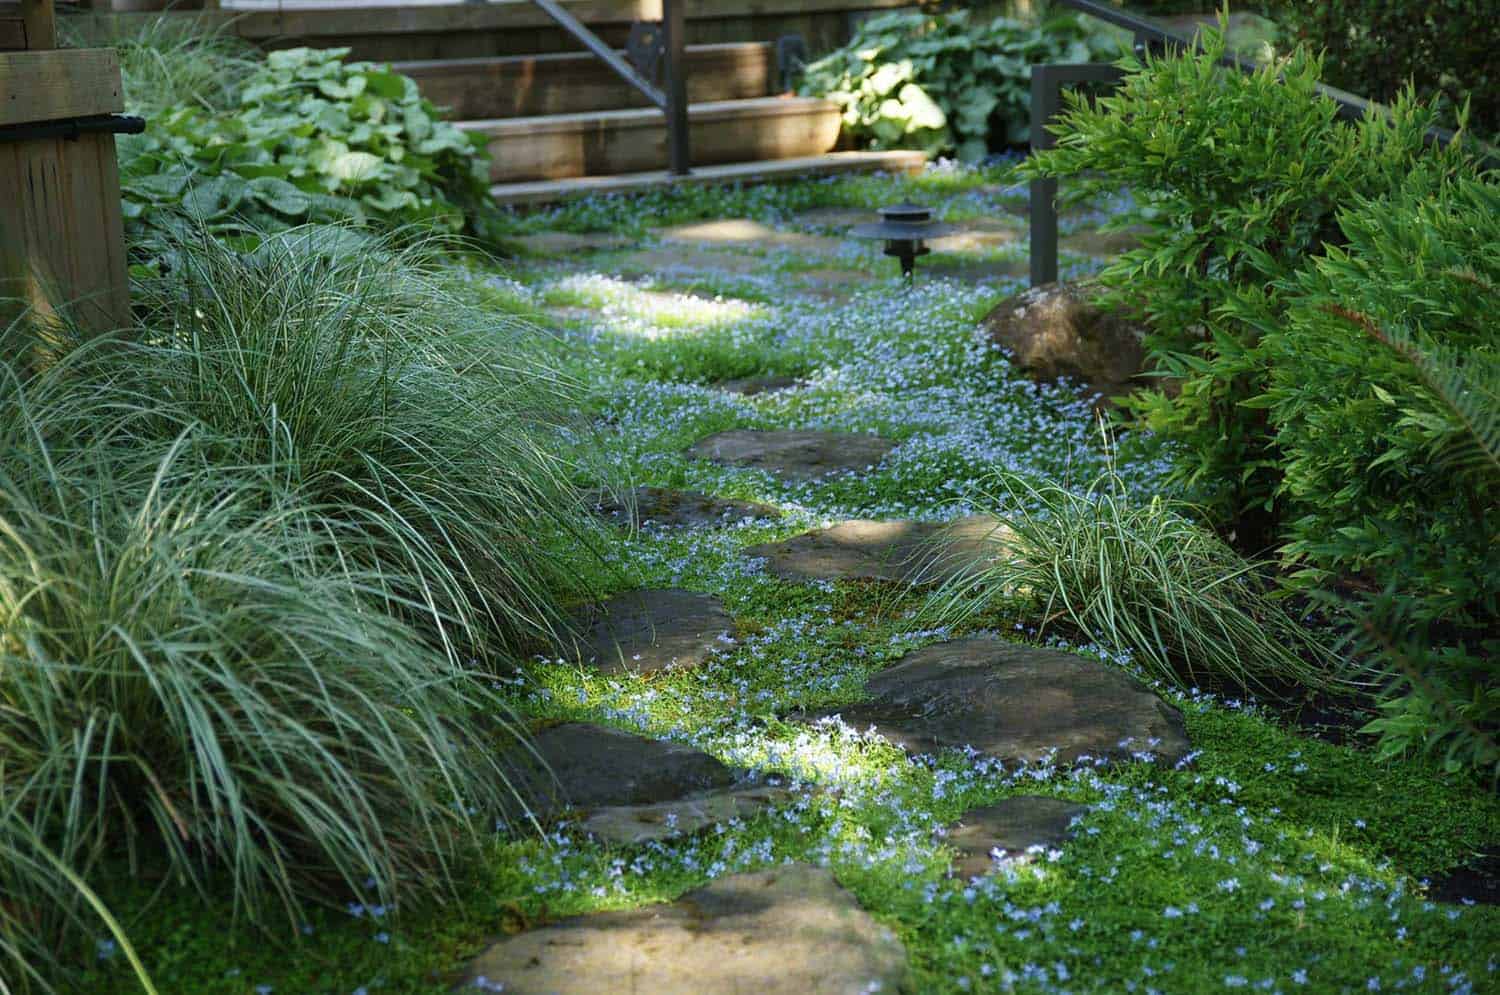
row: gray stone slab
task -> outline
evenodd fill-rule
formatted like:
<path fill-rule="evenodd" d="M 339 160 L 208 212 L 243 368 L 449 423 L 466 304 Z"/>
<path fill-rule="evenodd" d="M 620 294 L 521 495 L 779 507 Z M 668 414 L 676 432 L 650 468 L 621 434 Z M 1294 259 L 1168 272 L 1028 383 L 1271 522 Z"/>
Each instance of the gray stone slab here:
<path fill-rule="evenodd" d="M 800 384 L 796 377 L 781 375 L 766 375 L 733 379 L 715 384 L 719 389 L 742 396 L 754 396 L 765 393 L 772 393 L 794 388 Z"/>
<path fill-rule="evenodd" d="M 516 236 L 507 239 L 529 254 L 550 257 L 616 249 L 632 244 L 632 240 L 625 236 L 612 233 L 576 233 L 560 231 L 544 231 L 531 234 Z"/>
<path fill-rule="evenodd" d="M 734 620 L 715 596 L 677 589 L 657 589 L 628 592 L 578 611 L 571 621 L 575 635 L 565 639 L 559 648 L 565 658 L 574 658 L 605 673 L 644 673 L 693 667 L 703 663 L 720 643 L 720 637 L 734 631 Z"/>
<path fill-rule="evenodd" d="M 807 252 L 835 252 L 845 243 L 841 239 L 798 232 L 782 231 L 751 219 L 718 219 L 675 226 L 656 230 L 655 234 L 665 243 L 756 249 L 792 249 Z"/>
<path fill-rule="evenodd" d="M 765 558 L 768 572 L 789 580 L 856 580 L 917 583 L 942 582 L 986 566 L 1005 555 L 1007 534 L 997 520 L 987 516 L 973 516 L 950 523 L 851 520 L 801 534 L 783 541 L 746 547 L 744 556 Z"/>
<path fill-rule="evenodd" d="M 688 456 L 712 461 L 726 466 L 762 469 L 784 479 L 799 481 L 813 480 L 836 472 L 862 471 L 878 463 L 896 447 L 896 443 L 873 435 L 809 430 L 782 430 L 768 431 L 737 429 L 717 433 L 700 441 L 688 449 Z"/>
<path fill-rule="evenodd" d="M 1013 863 L 1023 863 L 1034 859 L 1033 848 L 1056 848 L 1072 837 L 1071 822 L 1088 811 L 1088 807 L 1053 798 L 1037 796 L 1019 796 L 966 812 L 959 822 L 946 828 L 946 842 L 958 853 L 953 865 L 956 873 L 965 878 L 980 876 L 994 869 L 997 859 Z"/>
<path fill-rule="evenodd" d="M 1081 230 L 1059 238 L 1059 248 L 1066 251 L 1099 257 L 1111 257 L 1139 246 L 1141 232 L 1127 230 L 1119 231 Z"/>
<path fill-rule="evenodd" d="M 665 995 L 751 995 L 852 995 L 909 990 L 906 952 L 899 939 L 865 912 L 825 869 L 799 863 L 719 879 L 668 904 L 575 917 L 499 940 L 470 964 L 467 975 L 471 988 L 481 976 L 489 989 L 520 995 L 601 995 L 605 993 Z"/>
<path fill-rule="evenodd" d="M 775 506 L 653 486 L 641 486 L 634 490 L 630 501 L 617 500 L 600 493 L 591 497 L 589 504 L 602 516 L 637 526 L 651 524 L 660 526 L 709 527 L 728 524 L 749 519 L 772 519 L 781 517 L 781 511 Z"/>
<path fill-rule="evenodd" d="M 701 792 L 679 799 L 644 805 L 602 807 L 589 813 L 580 823 L 586 831 L 607 842 L 627 845 L 689 833 L 735 818 L 746 818 L 769 808 L 789 803 L 795 796 L 784 788 L 762 785 L 752 785 L 708 792 Z"/>
<path fill-rule="evenodd" d="M 517 751 L 509 765 L 512 779 L 539 818 L 550 818 L 571 810 L 585 812 L 605 807 L 655 805 L 734 785 L 737 776 L 720 761 L 695 747 L 657 740 L 590 723 L 565 723 L 543 729 L 533 736 L 532 751 Z"/>
<path fill-rule="evenodd" d="M 1181 713 L 1135 679 L 1102 663 L 1062 651 L 1019 644 L 984 635 L 932 645 L 905 655 L 898 663 L 876 674 L 865 687 L 870 700 L 814 714 L 838 714 L 853 728 L 864 729 L 873 725 L 881 736 L 904 749 L 921 753 L 968 746 L 1008 765 L 1036 762 L 1055 749 L 1058 762 L 1069 763 L 1084 756 L 1115 762 L 1149 751 L 1159 763 L 1174 763 L 1191 749 Z"/>

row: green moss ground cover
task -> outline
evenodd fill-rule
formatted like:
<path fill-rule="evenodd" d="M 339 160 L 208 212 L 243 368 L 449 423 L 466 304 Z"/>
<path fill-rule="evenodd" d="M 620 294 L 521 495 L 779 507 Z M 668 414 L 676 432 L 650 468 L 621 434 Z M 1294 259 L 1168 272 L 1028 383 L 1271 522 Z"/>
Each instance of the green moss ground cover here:
<path fill-rule="evenodd" d="M 998 216 L 1016 205 L 1018 192 L 997 175 L 948 170 L 909 180 L 870 178 L 584 202 L 511 220 L 514 237 L 541 230 L 616 231 L 640 245 L 552 258 L 520 256 L 502 268 L 467 260 L 468 278 L 488 284 L 492 306 L 554 326 L 556 364 L 591 384 L 593 436 L 628 480 L 777 503 L 786 518 L 697 531 L 619 531 L 605 566 L 588 579 L 603 592 L 669 584 L 720 595 L 739 623 L 736 638 L 700 670 L 647 677 L 603 676 L 540 657 L 498 685 L 518 711 L 534 720 L 584 719 L 687 742 L 791 786 L 800 800 L 777 812 L 661 843 L 611 848 L 558 825 L 543 839 L 498 836 L 457 904 L 400 910 L 359 904 L 312 913 L 299 935 L 266 937 L 217 918 L 195 898 L 139 880 L 110 894 L 162 991 L 218 993 L 444 992 L 485 939 L 576 913 L 668 900 L 717 876 L 796 858 L 824 864 L 907 943 L 919 992 L 1492 991 L 1500 986 L 1500 915 L 1494 907 L 1432 902 L 1423 883 L 1500 839 L 1500 803 L 1482 787 L 1416 762 L 1378 762 L 1366 751 L 1299 736 L 1256 703 L 1203 692 L 1168 694 L 1183 708 L 1196 751 L 1173 769 L 1143 761 L 1110 768 L 1043 764 L 1011 770 L 959 752 L 914 760 L 837 719 L 810 728 L 783 720 L 788 711 L 858 701 L 865 678 L 909 650 L 957 634 L 922 621 L 923 596 L 891 585 L 780 582 L 738 551 L 839 518 L 943 518 L 967 511 L 996 466 L 1081 486 L 1112 462 L 1133 492 L 1157 491 L 1172 456 L 1149 438 L 1127 437 L 1105 452 L 1086 401 L 1064 388 L 1034 386 L 974 332 L 978 317 L 1021 285 L 1004 275 L 969 281 L 934 274 L 1005 262 L 1014 247 L 922 261 L 916 289 L 903 291 L 876 245 L 851 243 L 824 251 L 743 246 L 673 251 L 678 262 L 627 280 L 631 253 L 659 247 L 649 229 L 709 217 L 750 217 L 785 231 L 824 231 L 796 216 L 818 206 L 870 207 L 910 195 L 945 206 L 951 219 Z M 1090 803 L 1075 840 L 1032 865 L 969 881 L 945 877 L 948 852 L 936 831 L 969 808 L 1016 794 L 1046 794 Z M 801 485 L 688 460 L 680 451 L 706 434 L 729 428 L 822 428 L 883 434 L 902 446 L 873 471 Z M 996 603 L 966 626 L 1034 640 L 1038 606 L 1022 598 Z M 798 375 L 803 387 L 744 399 L 713 387 L 717 379 L 765 373 Z M 130 972 L 104 940 L 87 991 L 134 991 Z M 1090 643 L 1073 649 L 1132 669 L 1128 655 Z M 1067 258 L 1075 273 L 1099 265 L 1087 257 Z M 1073 223 L 1085 227 L 1100 219 L 1083 207 Z"/>

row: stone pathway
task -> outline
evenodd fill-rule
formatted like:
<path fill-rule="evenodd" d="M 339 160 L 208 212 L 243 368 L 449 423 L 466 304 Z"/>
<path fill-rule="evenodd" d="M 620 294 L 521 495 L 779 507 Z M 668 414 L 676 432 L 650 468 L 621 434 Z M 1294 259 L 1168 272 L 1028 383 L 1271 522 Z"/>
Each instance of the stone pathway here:
<path fill-rule="evenodd" d="M 720 878 L 669 903 L 564 919 L 495 942 L 468 966 L 470 990 L 520 992 L 655 992 L 857 993 L 909 991 L 907 957 L 900 940 L 870 917 L 826 869 L 795 863 Z M 792 717 L 804 722 L 833 715 L 915 753 L 969 746 L 1010 766 L 1046 760 L 1111 762 L 1149 755 L 1158 762 L 1173 763 L 1189 750 L 1182 716 L 1150 690 L 1113 667 L 1071 654 L 978 635 L 917 649 L 870 678 L 862 702 Z M 517 779 L 543 821 L 570 815 L 575 827 L 612 845 L 633 846 L 747 817 L 796 800 L 786 788 L 754 780 L 699 749 L 576 721 L 544 729 L 535 736 L 536 756 L 516 765 Z M 791 582 L 849 580 L 917 584 L 950 580 L 1006 555 L 1006 534 L 995 519 L 977 516 L 948 523 L 852 520 L 742 550 L 745 556 L 764 560 L 767 573 Z M 621 595 L 579 613 L 563 654 L 606 673 L 640 675 L 701 664 L 736 624 L 717 597 L 685 590 L 642 590 Z M 798 215 L 795 222 L 842 236 L 783 231 L 741 218 L 661 228 L 656 245 L 616 255 L 621 272 L 702 268 L 747 276 L 762 269 L 767 249 L 834 256 L 846 242 L 841 230 L 874 217 L 871 211 L 830 208 Z M 793 484 L 875 469 L 898 445 L 875 435 L 823 431 L 733 429 L 708 436 L 687 449 L 687 456 L 727 467 L 760 469 Z M 1088 807 L 1055 798 L 1020 796 L 972 810 L 937 835 L 955 852 L 953 871 L 967 879 L 1065 844 Z M 699 529 L 781 514 L 775 507 L 662 487 L 640 487 L 625 501 L 598 494 L 590 503 L 604 517 L 636 524 Z M 948 269 L 961 268 L 975 280 L 1026 269 L 1001 249 L 1026 237 L 1016 219 L 972 222 L 936 247 Z M 720 390 L 746 397 L 799 386 L 793 377 L 766 375 L 719 383 Z M 829 293 L 842 295 L 869 274 L 830 267 Z M 567 253 L 569 239 L 535 237 L 533 253 Z M 1087 252 L 1086 234 L 1064 244 Z"/>
<path fill-rule="evenodd" d="M 978 636 L 941 643 L 911 652 L 869 680 L 867 701 L 805 715 L 809 718 L 839 715 L 851 728 L 873 727 L 885 739 L 912 752 L 927 753 L 968 746 L 1009 766 L 1036 763 L 1055 753 L 1057 762 L 1128 760 L 1149 753 L 1156 761 L 1171 764 L 1190 751 L 1181 713 L 1135 679 L 1100 662 L 1060 651 L 1014 643 L 994 637 Z"/>
<path fill-rule="evenodd" d="M 747 547 L 743 555 L 765 559 L 768 573 L 791 580 L 857 580 L 916 583 L 942 582 L 979 569 L 1004 554 L 1004 533 L 996 520 L 985 516 L 974 516 L 949 523 L 894 521 L 848 521 L 776 542 Z"/>
<path fill-rule="evenodd" d="M 687 450 L 689 456 L 732 467 L 745 467 L 765 470 L 785 480 L 796 481 L 814 480 L 836 472 L 852 472 L 870 469 L 896 448 L 897 443 L 869 434 L 798 430 L 759 430 L 735 429 L 714 434 L 698 442 Z"/>
<path fill-rule="evenodd" d="M 1000 863 L 1024 863 L 1033 860 L 1037 851 L 1060 846 L 1074 835 L 1071 828 L 1073 820 L 1087 812 L 1089 807 L 1049 797 L 1019 796 L 966 812 L 960 821 L 946 828 L 944 833 L 947 843 L 958 852 L 953 866 L 955 873 L 965 878 L 977 877 L 990 872 Z"/>
<path fill-rule="evenodd" d="M 498 941 L 471 964 L 468 989 L 511 993 L 697 995 L 708 993 L 772 995 L 860 995 L 903 990 L 907 975 L 905 947 L 889 930 L 875 922 L 825 869 L 799 863 L 719 879 L 670 903 L 567 919 Z"/>
<path fill-rule="evenodd" d="M 605 673 L 645 673 L 698 666 L 707 659 L 734 630 L 734 621 L 717 597 L 678 589 L 632 591 L 578 611 L 571 621 L 576 635 L 565 640 L 559 648 L 565 659 L 576 659 Z"/>
<path fill-rule="evenodd" d="M 681 491 L 659 487 L 643 486 L 635 489 L 630 504 L 598 494 L 589 503 L 597 512 L 607 518 L 626 522 L 634 527 L 650 524 L 660 526 L 689 527 L 712 527 L 749 519 L 773 519 L 781 517 L 781 511 L 771 505 L 721 498 L 696 492 Z"/>

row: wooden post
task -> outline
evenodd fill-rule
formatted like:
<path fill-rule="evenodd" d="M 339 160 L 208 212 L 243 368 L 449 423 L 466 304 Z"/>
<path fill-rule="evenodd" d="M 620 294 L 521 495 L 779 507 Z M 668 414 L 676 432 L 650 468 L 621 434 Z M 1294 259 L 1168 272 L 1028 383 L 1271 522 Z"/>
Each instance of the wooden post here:
<path fill-rule="evenodd" d="M 113 49 L 57 50 L 52 0 L 24 0 L 19 4 L 0 4 L 0 47 L 17 36 L 17 22 L 27 51 L 0 51 L 0 324 L 8 323 L 24 307 L 48 315 L 63 307 L 83 326 L 101 331 L 124 327 L 130 318 L 119 181 L 110 116 L 124 110 L 118 57 Z"/>

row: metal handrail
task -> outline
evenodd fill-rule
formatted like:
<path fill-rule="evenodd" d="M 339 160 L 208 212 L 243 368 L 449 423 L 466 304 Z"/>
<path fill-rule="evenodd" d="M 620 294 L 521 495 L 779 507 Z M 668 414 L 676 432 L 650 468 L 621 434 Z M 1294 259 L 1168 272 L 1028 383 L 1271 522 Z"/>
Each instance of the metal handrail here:
<path fill-rule="evenodd" d="M 1031 148 L 1035 151 L 1052 147 L 1053 138 L 1046 126 L 1060 109 L 1060 87 L 1067 82 L 1108 83 L 1124 75 L 1116 66 L 1101 63 L 1068 65 L 1054 64 L 1033 66 L 1031 85 Z M 1057 280 L 1058 221 L 1055 200 L 1057 188 L 1056 179 L 1036 179 L 1030 183 L 1030 280 L 1032 287 Z M 1151 48 L 1167 50 L 1180 49 L 1203 50 L 1199 39 L 1183 37 L 1153 19 L 1092 0 L 1053 0 L 1057 6 L 1066 7 L 1132 32 L 1138 51 Z M 1319 82 L 1315 87 L 1317 93 L 1335 102 L 1340 117 L 1355 121 L 1370 113 L 1390 114 L 1386 106 Z M 1246 73 L 1262 70 L 1262 64 L 1227 53 L 1218 60 L 1220 65 Z M 1423 133 L 1427 144 L 1449 144 L 1459 136 L 1449 129 L 1434 127 Z M 1500 168 L 1500 150 L 1480 143 L 1479 159 Z"/>
<path fill-rule="evenodd" d="M 668 128 L 669 171 L 680 176 L 690 172 L 690 157 L 684 61 L 684 33 L 683 0 L 662 0 L 665 88 L 659 88 L 645 78 L 628 62 L 555 0 L 532 0 L 541 10 L 665 114 Z"/>

